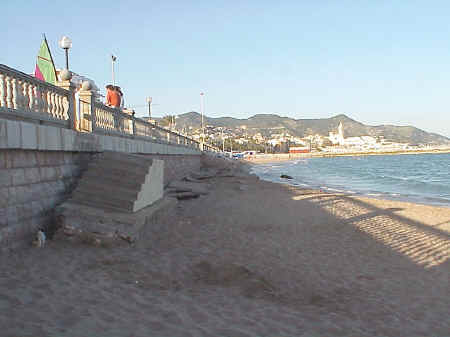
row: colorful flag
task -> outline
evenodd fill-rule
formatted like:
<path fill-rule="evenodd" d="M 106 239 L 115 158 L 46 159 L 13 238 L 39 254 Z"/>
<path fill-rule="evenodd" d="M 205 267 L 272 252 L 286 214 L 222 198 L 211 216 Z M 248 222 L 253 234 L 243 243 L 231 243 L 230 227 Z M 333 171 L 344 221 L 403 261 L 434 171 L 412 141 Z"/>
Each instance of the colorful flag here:
<path fill-rule="evenodd" d="M 54 64 L 48 44 L 46 39 L 44 35 L 44 39 L 42 42 L 37 59 L 35 70 L 35 77 L 43 81 L 45 81 L 54 85 L 56 84 L 56 70 Z"/>

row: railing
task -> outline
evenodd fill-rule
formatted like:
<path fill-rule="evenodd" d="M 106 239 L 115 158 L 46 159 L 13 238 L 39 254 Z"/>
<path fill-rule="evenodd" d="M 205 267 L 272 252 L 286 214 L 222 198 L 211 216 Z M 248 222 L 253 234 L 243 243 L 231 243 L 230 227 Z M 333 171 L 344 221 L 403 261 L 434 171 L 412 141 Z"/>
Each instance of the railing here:
<path fill-rule="evenodd" d="M 92 130 L 94 133 L 98 133 L 123 136 L 137 138 L 150 139 L 157 142 L 162 143 L 176 144 L 199 149 L 201 144 L 187 137 L 169 130 L 160 127 L 152 123 L 150 123 L 123 112 L 118 109 L 109 107 L 99 102 L 94 102 L 94 115 L 92 119 Z"/>
<path fill-rule="evenodd" d="M 52 124 L 57 124 L 61 126 L 70 127 L 73 116 L 70 101 L 71 93 L 68 91 L 37 79 L 31 76 L 8 67 L 4 65 L 0 65 L 0 110 L 2 114 L 6 114 L 17 119 L 30 119 L 41 122 L 46 122 Z"/>
<path fill-rule="evenodd" d="M 54 124 L 60 127 L 74 128 L 80 131 L 140 139 L 183 146 L 210 152 L 218 151 L 217 149 L 206 144 L 202 146 L 199 142 L 180 134 L 145 121 L 123 112 L 119 109 L 109 107 L 95 100 L 90 92 L 80 91 L 75 103 L 74 100 L 74 91 L 69 84 L 70 91 L 39 80 L 34 77 L 0 64 L 0 116 L 14 119 L 31 120 L 41 123 Z"/>

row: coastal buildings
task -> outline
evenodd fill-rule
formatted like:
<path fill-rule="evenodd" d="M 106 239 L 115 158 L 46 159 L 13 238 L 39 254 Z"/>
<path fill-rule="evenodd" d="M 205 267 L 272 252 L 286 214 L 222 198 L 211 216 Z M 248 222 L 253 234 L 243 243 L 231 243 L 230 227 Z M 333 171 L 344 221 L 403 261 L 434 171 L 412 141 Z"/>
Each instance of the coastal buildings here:
<path fill-rule="evenodd" d="M 345 132 L 345 126 L 343 122 L 339 122 L 335 129 L 328 132 L 328 135 L 313 133 L 309 130 L 304 130 L 307 135 L 300 137 L 284 127 L 257 128 L 253 128 L 243 125 L 233 127 L 206 125 L 205 130 L 206 138 L 212 141 L 215 145 L 228 151 L 232 149 L 240 151 L 251 150 L 255 150 L 267 153 L 302 153 L 309 152 L 313 153 L 338 154 L 376 152 L 384 152 L 415 151 L 430 148 L 423 145 L 395 142 L 385 139 L 381 134 L 371 135 L 351 135 L 350 131 Z M 195 127 L 189 126 L 189 134 L 195 139 L 200 139 L 200 129 Z"/>

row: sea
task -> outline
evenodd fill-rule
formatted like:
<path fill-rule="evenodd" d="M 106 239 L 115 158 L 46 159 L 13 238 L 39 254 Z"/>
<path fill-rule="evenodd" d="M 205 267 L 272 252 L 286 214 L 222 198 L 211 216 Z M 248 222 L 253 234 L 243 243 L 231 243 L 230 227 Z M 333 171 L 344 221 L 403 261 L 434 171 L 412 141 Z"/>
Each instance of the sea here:
<path fill-rule="evenodd" d="M 274 182 L 289 184 L 305 188 L 319 189 L 330 192 L 338 192 L 353 195 L 367 196 L 382 199 L 408 201 L 418 203 L 450 207 L 450 154 L 408 154 L 404 155 L 382 155 L 310 158 L 305 158 L 282 162 L 254 165 L 251 171 L 262 179 Z M 281 174 L 290 175 L 293 179 L 280 178 Z"/>

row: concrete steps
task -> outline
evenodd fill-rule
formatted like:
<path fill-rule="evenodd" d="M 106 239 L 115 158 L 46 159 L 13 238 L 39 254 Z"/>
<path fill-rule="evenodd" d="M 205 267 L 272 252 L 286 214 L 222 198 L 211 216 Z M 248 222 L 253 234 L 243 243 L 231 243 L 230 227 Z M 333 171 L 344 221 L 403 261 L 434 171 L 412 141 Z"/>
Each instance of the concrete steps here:
<path fill-rule="evenodd" d="M 119 212 L 134 212 L 151 204 L 161 198 L 163 194 L 162 188 L 163 180 L 163 162 L 160 160 L 153 160 L 143 156 L 120 153 L 109 152 L 105 152 L 97 155 L 95 159 L 88 165 L 88 169 L 81 178 L 76 188 L 73 192 L 70 202 L 95 208 L 113 210 Z"/>

